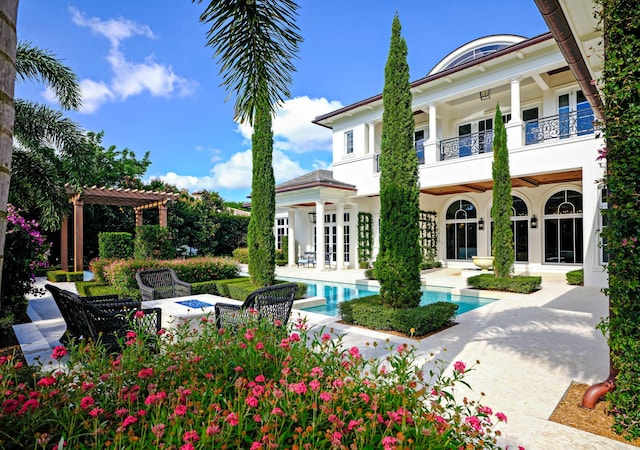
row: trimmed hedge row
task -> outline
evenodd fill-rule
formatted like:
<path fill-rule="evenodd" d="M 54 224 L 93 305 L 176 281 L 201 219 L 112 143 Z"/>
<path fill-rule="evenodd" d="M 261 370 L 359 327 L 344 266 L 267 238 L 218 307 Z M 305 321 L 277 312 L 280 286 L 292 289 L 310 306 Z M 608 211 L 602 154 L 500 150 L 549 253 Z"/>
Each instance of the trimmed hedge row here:
<path fill-rule="evenodd" d="M 458 309 L 458 305 L 447 302 L 439 302 L 415 308 L 401 309 L 395 309 L 382 304 L 380 296 L 376 295 L 340 303 L 339 308 L 342 318 L 346 323 L 363 326 L 378 330 L 387 330 L 400 332 L 408 335 L 421 336 L 438 330 L 451 323 Z"/>
<path fill-rule="evenodd" d="M 467 282 L 468 286 L 478 289 L 504 291 L 528 294 L 541 288 L 541 276 L 525 276 L 503 277 L 497 277 L 493 274 L 482 274 L 476 276 L 468 277 Z"/>
<path fill-rule="evenodd" d="M 69 272 L 61 270 L 50 270 L 46 272 L 47 280 L 51 282 L 71 282 L 82 281 L 84 276 L 84 272 Z"/>
<path fill-rule="evenodd" d="M 582 269 L 578 270 L 571 271 L 566 273 L 566 279 L 568 284 L 571 285 L 583 285 L 584 283 L 584 273 Z"/>

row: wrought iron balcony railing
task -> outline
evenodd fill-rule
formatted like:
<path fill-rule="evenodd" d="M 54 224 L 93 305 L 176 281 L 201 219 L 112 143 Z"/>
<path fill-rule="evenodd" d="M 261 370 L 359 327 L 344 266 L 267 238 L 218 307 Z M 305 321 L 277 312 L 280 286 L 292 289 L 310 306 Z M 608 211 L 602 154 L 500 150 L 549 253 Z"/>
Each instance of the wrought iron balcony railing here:
<path fill-rule="evenodd" d="M 487 130 L 481 132 L 468 134 L 454 138 L 441 141 L 440 146 L 440 159 L 441 161 L 479 154 L 492 152 L 493 134 L 493 130 Z"/>
<path fill-rule="evenodd" d="M 553 116 L 526 121 L 524 125 L 525 129 L 525 145 L 531 145 L 551 140 L 563 139 L 590 134 L 594 133 L 594 115 L 590 108 L 580 111 L 575 111 L 563 113 Z"/>

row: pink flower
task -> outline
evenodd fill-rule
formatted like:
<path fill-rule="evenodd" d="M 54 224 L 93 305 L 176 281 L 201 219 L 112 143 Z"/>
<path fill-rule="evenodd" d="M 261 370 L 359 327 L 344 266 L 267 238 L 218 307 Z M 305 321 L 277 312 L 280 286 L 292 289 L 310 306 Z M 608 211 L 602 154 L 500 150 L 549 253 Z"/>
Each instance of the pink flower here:
<path fill-rule="evenodd" d="M 255 381 L 259 383 L 263 383 L 266 380 L 264 375 L 260 374 L 261 375 L 256 376 Z"/>
<path fill-rule="evenodd" d="M 239 373 L 244 371 L 244 370 L 241 366 L 237 366 L 234 368 L 234 372 L 235 371 Z"/>
<path fill-rule="evenodd" d="M 486 415 L 492 415 L 493 413 L 491 408 L 487 406 L 482 406 L 479 408 L 479 412 Z"/>
<path fill-rule="evenodd" d="M 359 350 L 358 348 L 354 346 L 349 349 L 349 352 L 351 356 L 357 359 L 360 357 Z"/>
<path fill-rule="evenodd" d="M 207 427 L 206 432 L 207 436 L 211 436 L 220 432 L 220 428 L 219 426 L 214 424 Z"/>
<path fill-rule="evenodd" d="M 151 429 L 156 438 L 159 439 L 163 437 L 165 428 L 165 424 L 155 424 L 157 425 L 153 425 Z"/>
<path fill-rule="evenodd" d="M 129 415 L 129 416 L 126 417 L 122 424 L 122 427 L 126 427 L 138 421 L 138 419 L 134 416 Z"/>
<path fill-rule="evenodd" d="M 499 412 L 495 414 L 497 419 L 502 422 L 507 422 L 507 416 L 501 412 Z"/>
<path fill-rule="evenodd" d="M 59 360 L 67 354 L 67 349 L 63 346 L 55 346 L 52 352 L 51 358 Z"/>
<path fill-rule="evenodd" d="M 200 440 L 200 438 L 198 432 L 194 430 L 189 430 L 184 433 L 183 437 L 183 441 L 190 442 L 195 442 L 199 440 Z"/>
<path fill-rule="evenodd" d="M 465 422 L 470 425 L 475 430 L 481 433 L 482 429 L 479 419 L 475 416 L 470 416 L 465 419 Z"/>
<path fill-rule="evenodd" d="M 185 443 L 187 444 L 183 444 L 180 448 L 180 450 L 195 450 L 195 447 L 190 443 Z"/>
<path fill-rule="evenodd" d="M 395 445 L 397 441 L 398 440 L 394 437 L 390 436 L 386 436 L 381 440 L 381 444 L 383 445 L 384 450 L 392 450 L 396 448 Z"/>
<path fill-rule="evenodd" d="M 365 393 L 360 393 L 359 396 L 361 400 L 365 403 L 368 403 L 370 399 L 369 395 Z"/>
<path fill-rule="evenodd" d="M 294 383 L 289 385 L 289 390 L 296 393 L 301 395 L 306 393 L 307 391 L 307 387 L 306 385 L 303 381 L 299 383 Z"/>
<path fill-rule="evenodd" d="M 250 448 L 250 450 L 259 450 L 263 448 L 263 445 L 259 442 L 253 442 Z"/>
<path fill-rule="evenodd" d="M 187 411 L 187 407 L 184 405 L 178 405 L 174 410 L 174 412 L 176 415 L 183 416 L 185 415 Z"/>
<path fill-rule="evenodd" d="M 153 374 L 153 369 L 151 368 L 142 368 L 138 373 L 138 377 L 143 379 L 146 378 L 150 378 Z"/>
<path fill-rule="evenodd" d="M 256 347 L 255 345 L 256 350 L 263 350 L 264 348 L 264 344 L 261 342 L 256 343 Z"/>
<path fill-rule="evenodd" d="M 80 405 L 82 409 L 86 409 L 91 406 L 95 403 L 95 401 L 92 397 L 88 396 L 86 396 L 81 399 Z"/>
<path fill-rule="evenodd" d="M 320 399 L 324 401 L 330 401 L 331 399 L 331 393 L 327 392 L 322 392 L 319 396 Z"/>
<path fill-rule="evenodd" d="M 119 417 L 123 417 L 128 414 L 128 409 L 123 407 L 116 409 L 115 414 Z"/>
<path fill-rule="evenodd" d="M 56 383 L 56 381 L 55 377 L 51 376 L 47 377 L 45 377 L 39 380 L 37 384 L 39 385 L 37 386 L 50 386 Z"/>
<path fill-rule="evenodd" d="M 454 363 L 454 370 L 462 374 L 465 372 L 466 368 L 466 367 L 465 363 L 461 361 L 458 361 Z"/>
<path fill-rule="evenodd" d="M 104 414 L 104 409 L 97 407 L 95 407 L 88 413 L 90 417 L 96 418 L 102 414 L 103 412 Z"/>
<path fill-rule="evenodd" d="M 85 381 L 85 382 L 82 383 L 82 389 L 85 391 L 92 389 L 94 387 L 94 383 Z"/>
<path fill-rule="evenodd" d="M 318 367 L 314 367 L 311 371 L 311 374 L 317 377 L 321 377 L 323 376 L 323 372 L 322 368 Z"/>
<path fill-rule="evenodd" d="M 257 407 L 258 405 L 258 400 L 256 397 L 250 396 L 245 399 L 246 404 L 252 407 Z"/>
<path fill-rule="evenodd" d="M 145 314 L 144 311 L 140 310 L 137 310 L 134 314 L 133 318 L 138 319 L 144 317 Z"/>
<path fill-rule="evenodd" d="M 237 416 L 236 414 L 232 412 L 224 420 L 232 426 L 234 426 L 238 425 L 239 421 Z"/>
<path fill-rule="evenodd" d="M 316 392 L 320 387 L 321 386 L 319 381 L 317 379 L 313 379 L 309 384 L 310 389 L 314 392 Z"/>
<path fill-rule="evenodd" d="M 324 342 L 330 341 L 331 339 L 331 338 L 330 334 L 326 333 L 325 333 L 321 336 L 321 340 Z"/>

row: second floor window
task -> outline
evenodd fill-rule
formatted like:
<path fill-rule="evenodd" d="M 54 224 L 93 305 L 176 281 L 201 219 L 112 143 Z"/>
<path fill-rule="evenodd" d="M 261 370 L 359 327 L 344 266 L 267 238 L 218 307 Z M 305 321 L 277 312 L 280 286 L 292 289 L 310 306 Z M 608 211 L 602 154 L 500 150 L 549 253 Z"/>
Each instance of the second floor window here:
<path fill-rule="evenodd" d="M 425 160 L 424 148 L 425 136 L 425 130 L 419 130 L 414 133 L 414 144 L 419 164 L 424 164 Z"/>
<path fill-rule="evenodd" d="M 348 154 L 352 154 L 354 149 L 353 144 L 353 131 L 351 130 L 346 132 L 345 133 L 345 153 Z"/>

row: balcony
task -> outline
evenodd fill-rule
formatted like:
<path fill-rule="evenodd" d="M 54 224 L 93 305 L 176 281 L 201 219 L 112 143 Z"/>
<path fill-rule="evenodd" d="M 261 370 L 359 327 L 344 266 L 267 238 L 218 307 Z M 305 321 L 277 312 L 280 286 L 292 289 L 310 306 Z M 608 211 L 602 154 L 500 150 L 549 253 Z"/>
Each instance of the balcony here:
<path fill-rule="evenodd" d="M 473 133 L 446 140 L 440 141 L 440 159 L 441 161 L 492 152 L 493 134 L 493 130 L 487 130 L 481 132 Z"/>
<path fill-rule="evenodd" d="M 531 145 L 554 140 L 564 139 L 591 134 L 594 132 L 594 116 L 591 107 L 585 110 L 568 112 L 546 118 L 529 120 L 524 123 L 525 135 L 525 145 Z"/>

